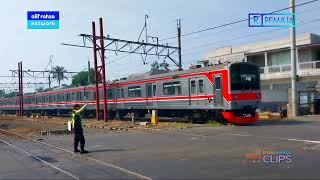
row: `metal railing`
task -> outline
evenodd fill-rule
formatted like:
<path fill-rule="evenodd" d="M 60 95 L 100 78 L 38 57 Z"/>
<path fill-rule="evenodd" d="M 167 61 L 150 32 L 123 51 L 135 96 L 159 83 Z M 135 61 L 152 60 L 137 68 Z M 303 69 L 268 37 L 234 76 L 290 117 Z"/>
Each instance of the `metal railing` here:
<path fill-rule="evenodd" d="M 285 65 L 269 66 L 265 67 L 261 67 L 260 69 L 260 73 L 266 74 L 271 73 L 275 73 L 290 72 L 291 70 L 291 65 L 289 64 L 287 64 Z M 298 64 L 297 68 L 299 72 L 299 70 L 314 69 L 320 69 L 320 61 L 312 61 L 308 62 L 298 63 Z"/>

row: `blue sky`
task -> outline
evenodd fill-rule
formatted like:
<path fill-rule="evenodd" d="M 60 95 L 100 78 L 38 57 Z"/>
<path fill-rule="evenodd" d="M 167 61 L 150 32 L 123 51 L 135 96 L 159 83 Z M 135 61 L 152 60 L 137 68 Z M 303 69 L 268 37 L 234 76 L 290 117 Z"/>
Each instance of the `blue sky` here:
<path fill-rule="evenodd" d="M 144 15 L 148 13 L 148 30 L 150 35 L 157 36 L 161 39 L 176 36 L 176 19 L 181 18 L 183 34 L 246 18 L 249 13 L 269 12 L 287 7 L 290 0 L 173 0 L 119 0 L 115 1 L 107 0 L 58 0 L 3 0 L 0 9 L 0 18 L 2 25 L 0 31 L 2 36 L 0 45 L 1 75 L 10 75 L 9 69 L 16 69 L 18 61 L 23 60 L 24 69 L 43 70 L 48 63 L 50 55 L 54 55 L 53 65 L 63 66 L 70 71 L 80 71 L 86 69 L 88 57 L 92 62 L 92 51 L 86 49 L 62 46 L 61 42 L 77 44 L 81 44 L 82 39 L 76 35 L 82 33 L 91 33 L 91 21 L 98 21 L 99 17 L 104 18 L 104 31 L 112 37 L 131 40 L 137 40 L 144 22 Z M 250 43 L 288 36 L 289 29 L 266 33 L 271 28 L 250 28 L 246 22 L 182 38 L 183 56 L 183 64 L 185 68 L 190 64 L 200 60 L 206 52 L 214 50 L 215 48 Z M 54 10 L 60 11 L 60 30 L 27 30 L 27 11 Z M 150 69 L 150 65 L 143 65 L 140 56 L 131 55 L 116 62 L 108 64 L 108 79 L 118 78 L 133 73 L 145 72 Z M 320 14 L 320 2 L 297 8 L 297 30 L 299 34 L 307 32 L 319 33 L 319 22 L 311 23 L 302 26 L 298 25 L 317 19 Z M 106 52 L 107 61 L 111 61 L 125 55 L 120 53 L 118 57 L 113 52 Z M 236 39 L 240 37 L 256 33 L 260 34 L 248 38 Z M 147 62 L 151 63 L 155 61 L 156 57 L 149 57 Z M 167 41 L 172 45 L 176 45 L 176 39 Z M 296 4 L 304 3 L 309 0 L 297 0 Z M 1 78 L 1 82 L 10 82 L 11 79 Z M 212 43 L 212 45 L 201 47 L 199 46 Z M 213 44 L 220 41 L 226 42 Z"/>

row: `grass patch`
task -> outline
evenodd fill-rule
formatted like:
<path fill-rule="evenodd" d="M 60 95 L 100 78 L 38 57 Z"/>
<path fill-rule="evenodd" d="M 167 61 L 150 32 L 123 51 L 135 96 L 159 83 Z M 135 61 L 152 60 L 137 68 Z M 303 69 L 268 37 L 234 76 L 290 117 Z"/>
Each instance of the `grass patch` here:
<path fill-rule="evenodd" d="M 206 125 L 210 127 L 218 127 L 223 126 L 223 124 L 219 122 L 211 120 L 207 122 Z"/>

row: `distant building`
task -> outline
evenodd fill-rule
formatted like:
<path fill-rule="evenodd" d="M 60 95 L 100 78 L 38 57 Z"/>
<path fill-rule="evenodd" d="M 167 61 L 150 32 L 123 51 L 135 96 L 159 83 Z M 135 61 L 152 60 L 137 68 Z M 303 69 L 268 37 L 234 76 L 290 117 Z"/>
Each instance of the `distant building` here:
<path fill-rule="evenodd" d="M 241 61 L 251 62 L 259 65 L 261 69 L 261 79 L 262 97 L 261 110 L 271 110 L 275 111 L 282 105 L 290 104 L 291 96 L 289 88 L 291 88 L 291 78 L 290 38 L 261 42 L 233 47 L 226 47 L 220 48 L 206 54 L 203 61 L 199 61 L 207 65 L 211 65 L 230 62 Z M 298 83 L 297 85 L 298 91 L 299 110 L 300 114 L 312 114 L 317 113 L 317 108 L 315 103 L 320 103 L 320 97 L 319 93 L 320 85 L 320 36 L 308 33 L 296 37 L 297 49 L 297 59 Z"/>

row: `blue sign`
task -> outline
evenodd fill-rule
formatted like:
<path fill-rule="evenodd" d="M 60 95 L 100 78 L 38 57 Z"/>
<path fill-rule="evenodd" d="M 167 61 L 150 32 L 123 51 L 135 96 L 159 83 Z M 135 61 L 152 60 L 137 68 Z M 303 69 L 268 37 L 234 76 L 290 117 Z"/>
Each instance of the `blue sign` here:
<path fill-rule="evenodd" d="M 59 11 L 28 11 L 27 14 L 27 25 L 28 29 L 59 29 Z"/>
<path fill-rule="evenodd" d="M 296 14 L 288 13 L 250 13 L 248 16 L 248 21 L 249 27 L 294 27 L 296 26 L 295 15 Z"/>

